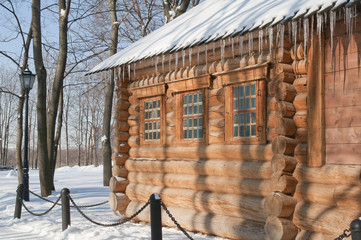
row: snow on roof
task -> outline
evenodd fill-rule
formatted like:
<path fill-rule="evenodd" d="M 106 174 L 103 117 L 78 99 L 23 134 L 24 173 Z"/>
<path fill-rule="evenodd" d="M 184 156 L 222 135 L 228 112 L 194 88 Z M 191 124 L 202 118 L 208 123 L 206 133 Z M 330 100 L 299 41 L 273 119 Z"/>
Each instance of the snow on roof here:
<path fill-rule="evenodd" d="M 360 0 L 254 0 L 206 0 L 177 18 L 115 54 L 91 69 L 87 74 L 91 74 L 158 55 L 163 53 L 180 50 L 201 43 L 213 41 L 230 36 L 243 34 L 258 29 L 292 20 L 296 20 L 301 17 L 308 17 L 314 14 L 326 11 L 359 1 Z"/>

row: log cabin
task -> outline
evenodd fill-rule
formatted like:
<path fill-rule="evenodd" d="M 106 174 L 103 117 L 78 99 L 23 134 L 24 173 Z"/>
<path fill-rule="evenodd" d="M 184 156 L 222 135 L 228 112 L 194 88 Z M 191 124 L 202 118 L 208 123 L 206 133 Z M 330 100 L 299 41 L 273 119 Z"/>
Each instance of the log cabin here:
<path fill-rule="evenodd" d="M 100 63 L 87 73 L 96 75 L 112 71 L 116 74 L 115 135 L 112 159 L 113 167 L 109 200 L 112 212 L 122 216 L 130 216 L 148 201 L 150 195 L 156 192 L 182 227 L 189 231 L 211 234 L 231 239 L 298 239 L 334 239 L 343 233 L 352 220 L 361 216 L 361 32 L 360 0 L 253 0 L 207 0 L 164 26 Z M 138 221 L 150 222 L 148 209 L 137 216 Z M 163 226 L 176 227 L 167 215 L 162 215 Z"/>

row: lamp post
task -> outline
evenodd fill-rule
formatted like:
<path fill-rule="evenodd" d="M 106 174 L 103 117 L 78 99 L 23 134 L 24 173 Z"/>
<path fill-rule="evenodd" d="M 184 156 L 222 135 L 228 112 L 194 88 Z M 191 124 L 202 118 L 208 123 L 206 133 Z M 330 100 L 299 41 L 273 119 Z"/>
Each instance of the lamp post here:
<path fill-rule="evenodd" d="M 28 105 L 29 93 L 33 86 L 35 79 L 35 74 L 33 74 L 27 67 L 19 76 L 22 87 L 25 93 L 25 121 L 24 142 L 24 156 L 23 175 L 22 180 L 24 187 L 24 191 L 23 198 L 25 201 L 29 201 L 29 178 L 28 149 Z"/>

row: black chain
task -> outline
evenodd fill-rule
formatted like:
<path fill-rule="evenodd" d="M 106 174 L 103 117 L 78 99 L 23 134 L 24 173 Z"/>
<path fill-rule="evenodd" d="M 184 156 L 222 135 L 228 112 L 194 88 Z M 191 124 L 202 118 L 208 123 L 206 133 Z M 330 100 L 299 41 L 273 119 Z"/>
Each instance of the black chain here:
<path fill-rule="evenodd" d="M 42 213 L 38 214 L 39 213 L 35 213 L 31 211 L 30 211 L 24 203 L 22 200 L 22 204 L 27 211 L 28 212 L 33 215 L 36 216 L 42 216 L 50 212 L 58 203 L 61 198 L 61 196 L 59 196 L 59 197 L 54 203 L 52 207 L 51 207 L 46 211 Z"/>
<path fill-rule="evenodd" d="M 345 238 L 347 238 L 351 236 L 351 233 L 349 229 L 345 229 L 343 233 L 343 234 L 333 240 L 341 240 Z M 348 233 L 350 234 L 347 234 Z"/>
<path fill-rule="evenodd" d="M 108 200 L 100 203 L 90 205 L 78 206 L 80 208 L 88 208 L 102 205 L 108 203 Z M 55 202 L 46 198 L 43 197 L 35 193 L 30 190 L 29 191 L 30 193 L 39 198 L 43 200 L 54 204 Z M 57 203 L 57 205 L 62 205 L 59 203 Z M 72 207 L 74 208 L 74 206 L 69 206 Z"/>
<path fill-rule="evenodd" d="M 178 228 L 179 230 L 183 232 L 184 235 L 188 237 L 188 239 L 194 240 L 193 239 L 180 225 L 173 216 L 162 201 L 161 200 L 161 205 L 167 214 L 174 223 Z"/>
<path fill-rule="evenodd" d="M 132 220 L 134 218 L 147 207 L 150 203 L 149 201 L 144 205 L 136 212 L 131 216 L 126 218 L 121 221 L 120 222 L 107 224 L 101 223 L 98 222 L 93 220 L 89 217 L 79 208 L 69 194 L 69 198 L 72 203 L 74 206 L 83 217 L 89 221 L 97 225 L 105 227 L 111 227 L 121 225 Z"/>

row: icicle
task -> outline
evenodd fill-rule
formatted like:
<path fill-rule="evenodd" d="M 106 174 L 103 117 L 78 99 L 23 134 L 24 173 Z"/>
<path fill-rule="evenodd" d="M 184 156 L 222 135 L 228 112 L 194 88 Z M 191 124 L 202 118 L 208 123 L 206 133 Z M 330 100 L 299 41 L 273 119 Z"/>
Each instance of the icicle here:
<path fill-rule="evenodd" d="M 222 65 L 224 61 L 225 47 L 225 40 L 223 39 L 221 39 L 221 61 Z"/>
<path fill-rule="evenodd" d="M 308 18 L 304 18 L 303 21 L 304 37 L 304 56 L 306 60 L 307 52 L 307 44 L 309 36 L 308 37 L 309 33 L 309 20 Z"/>
<path fill-rule="evenodd" d="M 269 27 L 268 29 L 269 41 L 269 49 L 270 53 L 272 52 L 273 44 L 273 27 Z"/>
<path fill-rule="evenodd" d="M 200 47 L 198 44 L 197 49 L 197 65 L 199 65 L 199 64 L 200 58 L 199 60 L 200 56 Z"/>
<path fill-rule="evenodd" d="M 116 82 L 118 83 L 120 81 L 121 77 L 121 67 L 117 67 L 116 70 L 117 68 L 116 75 Z"/>
<path fill-rule="evenodd" d="M 171 71 L 171 67 L 172 55 L 173 54 L 169 53 L 169 62 L 168 71 L 170 72 Z"/>
<path fill-rule="evenodd" d="M 136 69 L 135 71 L 136 67 L 136 63 L 133 64 L 133 69 L 134 81 L 136 78 Z"/>
<path fill-rule="evenodd" d="M 243 35 L 242 35 L 240 36 L 239 37 L 239 48 L 240 56 L 242 59 L 243 47 Z"/>
<path fill-rule="evenodd" d="M 319 40 L 320 43 L 321 41 L 321 37 L 323 25 L 323 18 L 322 14 L 317 14 L 317 32 Z"/>
<path fill-rule="evenodd" d="M 292 36 L 294 47 L 294 55 L 296 59 L 297 53 L 297 21 L 292 21 Z"/>
<path fill-rule="evenodd" d="M 260 55 L 261 52 L 261 49 L 263 45 L 263 29 L 261 29 L 257 32 L 259 32 L 258 47 L 258 51 Z"/>
<path fill-rule="evenodd" d="M 314 14 L 311 18 L 311 27 L 310 25 L 311 33 L 311 52 L 313 52 L 313 44 L 314 30 Z"/>
<path fill-rule="evenodd" d="M 232 58 L 235 58 L 234 45 L 234 38 L 231 38 L 231 44 Z"/>
<path fill-rule="evenodd" d="M 189 67 L 193 66 L 192 65 L 192 47 L 190 47 L 189 50 Z"/>
<path fill-rule="evenodd" d="M 353 7 L 346 7 L 345 16 L 346 27 L 348 36 L 349 36 L 349 40 L 351 41 L 352 37 L 353 25 L 354 9 Z"/>
<path fill-rule="evenodd" d="M 333 41 L 334 33 L 334 29 L 336 22 L 336 13 L 335 11 L 331 11 L 330 14 L 330 23 L 331 39 L 331 58 L 333 58 Z"/>
<path fill-rule="evenodd" d="M 131 71 L 131 66 L 129 62 L 128 67 L 128 77 L 130 81 Z"/>
<path fill-rule="evenodd" d="M 155 61 L 155 69 L 156 75 L 158 72 L 158 60 L 159 60 L 158 56 L 156 56 Z"/>
<path fill-rule="evenodd" d="M 162 57 L 162 73 L 166 72 L 164 70 L 164 68 L 165 56 L 163 52 Z"/>
<path fill-rule="evenodd" d="M 175 52 L 175 70 L 179 69 L 178 68 L 178 52 Z"/>
<path fill-rule="evenodd" d="M 205 62 L 207 66 L 208 61 L 207 57 L 208 53 L 208 47 L 206 42 L 205 45 Z"/>
<path fill-rule="evenodd" d="M 182 56 L 183 68 L 185 68 L 185 50 L 182 50 Z"/>
<path fill-rule="evenodd" d="M 215 45 L 216 45 L 215 41 L 213 41 L 213 56 L 215 56 Z"/>
<path fill-rule="evenodd" d="M 249 52 L 249 56 L 251 56 L 251 52 L 253 49 L 253 36 L 252 32 L 249 32 L 248 35 L 249 39 L 248 43 L 249 47 L 248 45 Z"/>
<path fill-rule="evenodd" d="M 281 52 L 281 56 L 283 59 L 284 45 L 284 34 L 285 28 L 284 24 L 280 24 L 279 27 L 280 43 Z"/>
<path fill-rule="evenodd" d="M 122 68 L 123 68 L 122 71 L 122 79 L 124 83 L 125 80 L 125 65 L 123 65 Z"/>

